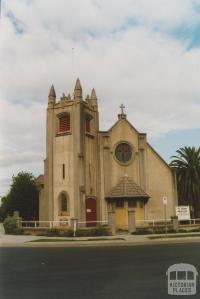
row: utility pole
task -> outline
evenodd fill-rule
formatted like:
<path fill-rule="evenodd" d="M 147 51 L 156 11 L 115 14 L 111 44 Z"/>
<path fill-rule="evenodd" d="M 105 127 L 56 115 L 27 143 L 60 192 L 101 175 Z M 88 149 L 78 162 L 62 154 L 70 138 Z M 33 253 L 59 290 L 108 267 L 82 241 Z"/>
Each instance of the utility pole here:
<path fill-rule="evenodd" d="M 167 233 L 167 200 L 168 202 L 167 196 L 163 196 L 163 200 L 164 212 L 165 226 L 165 233 Z"/>

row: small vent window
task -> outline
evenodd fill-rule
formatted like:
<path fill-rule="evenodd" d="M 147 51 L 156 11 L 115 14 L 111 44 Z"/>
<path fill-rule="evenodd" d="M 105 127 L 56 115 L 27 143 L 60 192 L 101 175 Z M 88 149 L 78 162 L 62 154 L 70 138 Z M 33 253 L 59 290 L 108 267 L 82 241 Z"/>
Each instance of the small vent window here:
<path fill-rule="evenodd" d="M 123 208 L 124 206 L 124 200 L 122 199 L 117 199 L 116 202 L 116 207 L 119 208 Z"/>
<path fill-rule="evenodd" d="M 90 133 L 91 131 L 91 119 L 88 117 L 86 117 L 85 124 L 86 132 Z"/>
<path fill-rule="evenodd" d="M 64 180 L 65 178 L 65 164 L 62 164 L 62 176 Z"/>

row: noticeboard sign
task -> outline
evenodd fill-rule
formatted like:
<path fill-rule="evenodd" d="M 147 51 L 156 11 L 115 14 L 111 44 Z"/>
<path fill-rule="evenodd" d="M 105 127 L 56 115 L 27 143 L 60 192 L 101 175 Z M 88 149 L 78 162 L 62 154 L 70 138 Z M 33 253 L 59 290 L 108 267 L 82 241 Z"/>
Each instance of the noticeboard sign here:
<path fill-rule="evenodd" d="M 179 220 L 190 220 L 190 211 L 189 206 L 177 206 L 176 209 L 176 216 L 177 216 Z"/>

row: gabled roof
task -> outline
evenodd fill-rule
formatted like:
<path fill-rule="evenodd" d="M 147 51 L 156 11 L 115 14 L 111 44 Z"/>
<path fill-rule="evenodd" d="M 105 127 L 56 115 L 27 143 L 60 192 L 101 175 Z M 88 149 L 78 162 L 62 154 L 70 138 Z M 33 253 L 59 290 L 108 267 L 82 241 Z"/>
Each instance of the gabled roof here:
<path fill-rule="evenodd" d="M 111 131 L 118 123 L 123 121 L 127 122 L 127 123 L 136 133 L 140 134 L 138 130 L 126 119 L 128 118 L 121 118 L 119 119 L 111 126 L 109 130 L 105 131 L 101 131 L 100 129 L 99 133 L 107 133 Z"/>
<path fill-rule="evenodd" d="M 122 121 L 126 121 L 129 126 L 139 135 L 144 134 L 146 135 L 146 133 L 141 133 L 125 118 L 121 118 L 123 119 L 118 119 L 110 129 L 106 131 L 99 131 L 100 134 L 105 134 L 110 132 L 118 123 Z M 147 144 L 152 151 L 158 156 L 167 167 L 171 169 L 169 165 L 158 153 L 147 141 Z"/>
<path fill-rule="evenodd" d="M 161 157 L 159 153 L 158 155 L 158 153 L 147 141 L 147 144 L 152 151 L 156 154 L 159 159 L 160 157 L 161 162 L 162 161 L 171 171 L 172 169 L 168 163 L 164 160 L 165 159 Z"/>
<path fill-rule="evenodd" d="M 149 198 L 150 196 L 145 192 L 144 192 L 140 186 L 136 184 L 132 178 L 126 175 L 122 177 L 121 177 L 117 185 L 113 188 L 110 191 L 106 196 L 106 198 L 124 198 L 122 197 L 131 198 Z"/>

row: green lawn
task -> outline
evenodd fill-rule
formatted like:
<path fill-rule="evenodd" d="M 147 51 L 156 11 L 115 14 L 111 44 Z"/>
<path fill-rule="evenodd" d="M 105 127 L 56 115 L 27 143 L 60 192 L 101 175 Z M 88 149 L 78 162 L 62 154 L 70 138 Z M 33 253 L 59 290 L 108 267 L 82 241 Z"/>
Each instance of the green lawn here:
<path fill-rule="evenodd" d="M 171 238 L 177 238 L 192 237 L 200 237 L 200 233 L 198 234 L 186 234 L 183 233 L 179 234 L 169 235 L 165 234 L 167 235 L 155 236 L 149 236 L 148 238 L 152 240 L 155 239 Z"/>
<path fill-rule="evenodd" d="M 28 242 L 72 242 L 89 241 L 96 241 L 94 242 L 99 241 L 123 241 L 126 239 L 122 238 L 114 238 L 110 239 L 104 238 L 92 238 L 90 239 L 91 238 L 83 240 L 79 239 L 39 239 L 31 241 Z"/>

